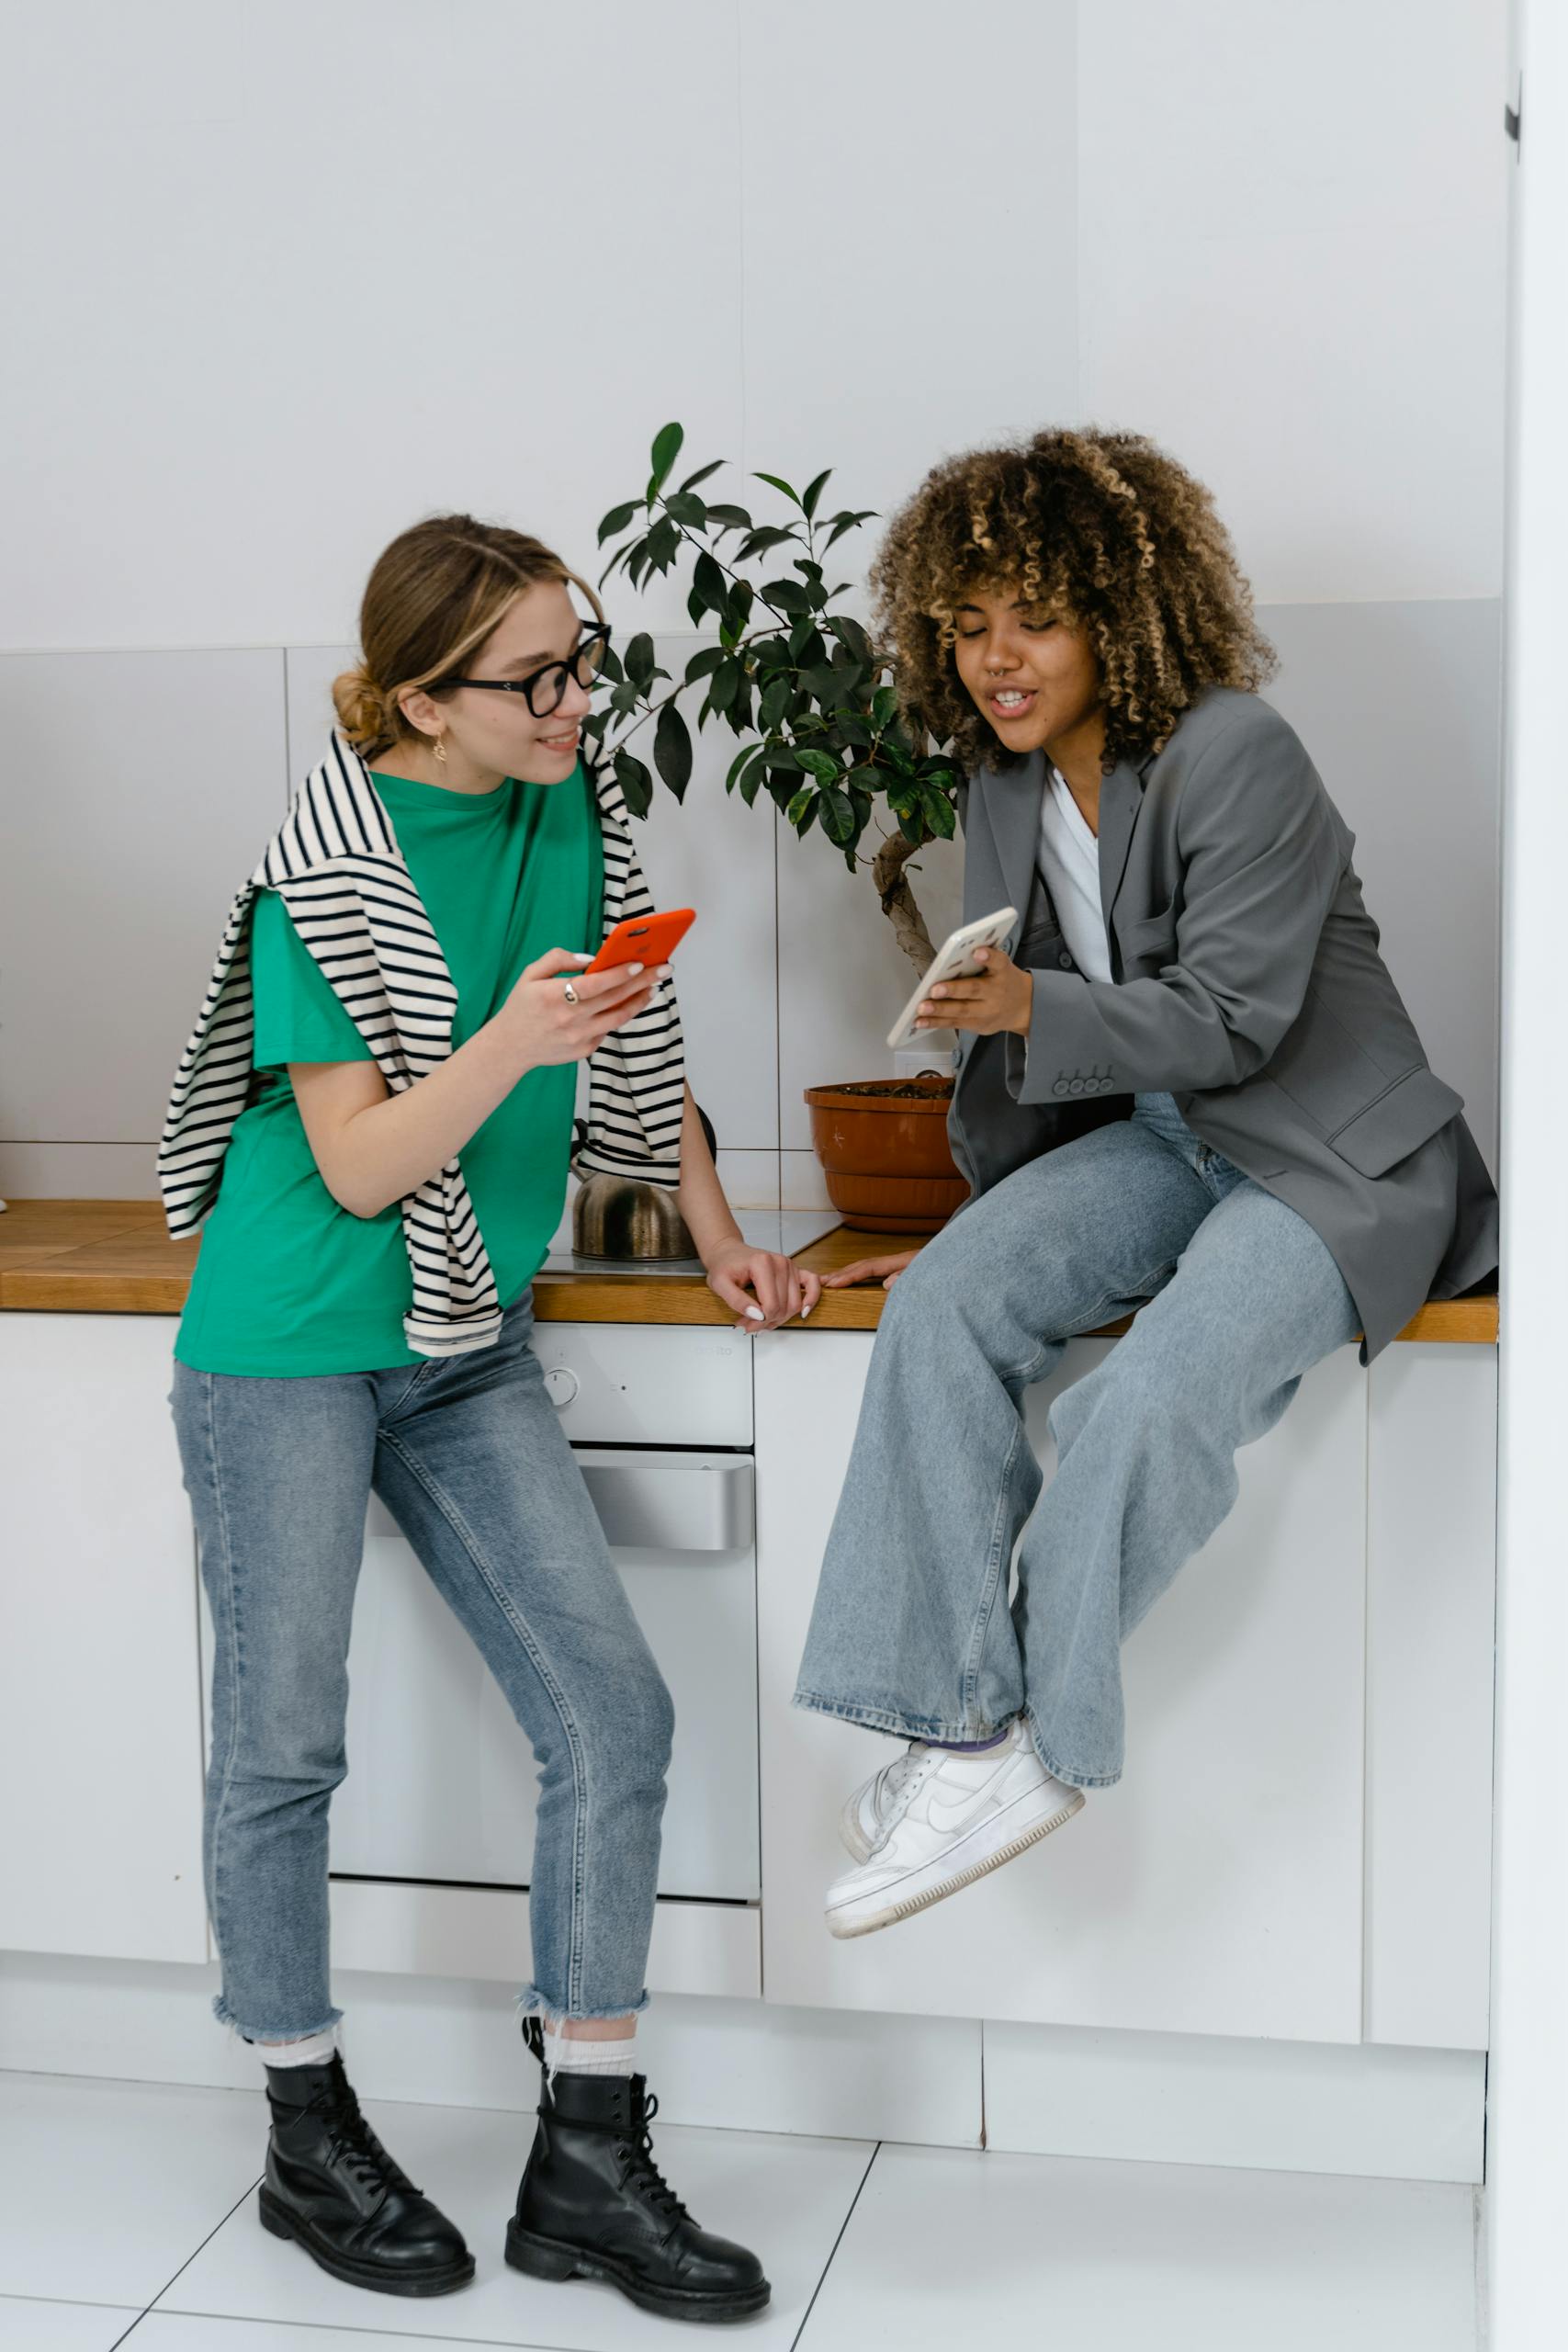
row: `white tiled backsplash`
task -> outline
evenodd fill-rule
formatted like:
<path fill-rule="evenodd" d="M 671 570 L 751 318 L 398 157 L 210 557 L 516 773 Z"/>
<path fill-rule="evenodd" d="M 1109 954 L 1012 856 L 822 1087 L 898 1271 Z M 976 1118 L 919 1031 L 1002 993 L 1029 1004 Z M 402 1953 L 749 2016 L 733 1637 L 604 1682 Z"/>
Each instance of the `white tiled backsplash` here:
<path fill-rule="evenodd" d="M 329 680 L 348 656 L 344 646 L 273 651 L 0 655 L 0 729 L 29 777 L 0 873 L 1 1193 L 152 1195 L 152 1150 L 169 1077 L 195 1016 L 229 901 L 326 736 Z M 1498 606 L 1492 601 L 1308 606 L 1262 611 L 1284 661 L 1271 696 L 1297 727 L 1359 839 L 1358 860 L 1395 976 L 1438 1068 L 1465 1095 L 1475 1132 L 1490 1154 L 1495 1134 Z M 655 900 L 700 910 L 677 961 L 692 1081 L 716 1130 L 726 1186 L 743 1206 L 818 1207 L 826 1198 L 811 1144 L 805 1086 L 890 1072 L 886 1037 L 911 980 L 864 873 L 852 877 L 821 838 L 796 839 L 770 808 L 724 797 L 733 740 L 709 726 L 683 806 L 660 787 L 641 843 Z M 937 845 L 915 861 L 914 883 L 935 939 L 959 919 L 962 846 Z M 695 639 L 662 645 L 671 670 Z"/>

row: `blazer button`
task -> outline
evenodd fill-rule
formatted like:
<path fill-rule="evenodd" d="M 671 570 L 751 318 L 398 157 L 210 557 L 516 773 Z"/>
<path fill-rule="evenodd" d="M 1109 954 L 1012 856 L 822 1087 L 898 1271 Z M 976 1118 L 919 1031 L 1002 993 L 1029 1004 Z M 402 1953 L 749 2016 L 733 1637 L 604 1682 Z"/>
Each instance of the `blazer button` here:
<path fill-rule="evenodd" d="M 1067 1080 L 1059 1080 L 1054 1083 L 1053 1092 L 1059 1097 L 1066 1095 L 1069 1091 Z"/>
<path fill-rule="evenodd" d="M 1070 1082 L 1068 1092 L 1075 1095 L 1081 1094 L 1084 1090 L 1085 1082 L 1082 1079 L 1076 1079 Z"/>
<path fill-rule="evenodd" d="M 1066 969 L 1072 969 L 1072 958 L 1069 953 L 1062 952 L 1057 958 L 1060 967 Z"/>

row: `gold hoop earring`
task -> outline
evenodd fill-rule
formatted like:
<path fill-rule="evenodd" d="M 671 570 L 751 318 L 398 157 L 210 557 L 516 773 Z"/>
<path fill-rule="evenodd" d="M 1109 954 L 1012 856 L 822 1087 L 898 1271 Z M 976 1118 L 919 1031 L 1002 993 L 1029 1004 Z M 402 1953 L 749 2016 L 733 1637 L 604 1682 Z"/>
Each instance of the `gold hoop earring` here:
<path fill-rule="evenodd" d="M 434 741 L 434 752 L 437 761 L 444 765 L 446 763 L 446 754 L 442 738 L 438 735 Z"/>

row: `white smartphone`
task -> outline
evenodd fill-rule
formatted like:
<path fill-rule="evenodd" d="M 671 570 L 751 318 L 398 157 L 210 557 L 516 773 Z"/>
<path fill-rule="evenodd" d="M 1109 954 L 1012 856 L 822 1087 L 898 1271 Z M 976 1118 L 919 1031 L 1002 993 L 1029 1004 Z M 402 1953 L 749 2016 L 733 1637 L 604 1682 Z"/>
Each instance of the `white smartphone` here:
<path fill-rule="evenodd" d="M 1015 908 L 1008 907 L 963 927 L 952 933 L 939 951 L 888 1036 L 887 1046 L 895 1050 L 908 1040 L 919 1005 L 937 983 L 956 978 L 976 977 L 981 967 L 973 960 L 976 948 L 999 946 L 1018 919 Z"/>

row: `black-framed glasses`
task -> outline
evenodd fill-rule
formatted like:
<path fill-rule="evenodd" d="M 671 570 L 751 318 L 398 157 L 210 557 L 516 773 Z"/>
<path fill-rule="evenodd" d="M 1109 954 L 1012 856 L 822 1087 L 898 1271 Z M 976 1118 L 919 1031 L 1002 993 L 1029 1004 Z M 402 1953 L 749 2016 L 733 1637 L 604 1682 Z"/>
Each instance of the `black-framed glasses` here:
<path fill-rule="evenodd" d="M 523 695 L 531 714 L 537 718 L 554 714 L 564 697 L 569 677 L 586 689 L 592 685 L 603 663 L 612 636 L 608 625 L 599 624 L 585 632 L 570 658 L 546 665 L 519 681 L 450 676 L 439 682 L 442 687 L 458 686 Z"/>

